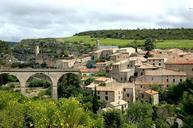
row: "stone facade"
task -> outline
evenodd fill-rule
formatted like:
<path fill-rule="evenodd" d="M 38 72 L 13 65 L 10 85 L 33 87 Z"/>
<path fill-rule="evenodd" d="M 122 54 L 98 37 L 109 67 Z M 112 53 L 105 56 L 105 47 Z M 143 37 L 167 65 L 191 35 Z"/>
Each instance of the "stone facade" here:
<path fill-rule="evenodd" d="M 151 57 L 147 59 L 147 63 L 151 64 L 151 65 L 160 67 L 165 68 L 165 61 L 167 61 L 163 58 L 153 57 Z"/>
<path fill-rule="evenodd" d="M 75 59 L 72 59 L 68 60 L 57 60 L 55 66 L 56 67 L 60 69 L 64 69 L 73 68 L 74 65 L 76 61 Z"/>
<path fill-rule="evenodd" d="M 141 100 L 147 102 L 152 103 L 150 104 L 155 105 L 159 104 L 159 93 L 158 92 L 151 89 L 145 91 L 144 92 L 141 96 Z"/>
<path fill-rule="evenodd" d="M 107 63 L 105 62 L 97 62 L 96 64 L 96 68 L 97 68 L 101 71 L 106 71 L 106 67 Z"/>
<path fill-rule="evenodd" d="M 110 60 L 114 62 L 118 62 L 129 58 L 129 53 L 127 52 L 123 52 L 125 53 L 115 53 L 110 56 Z"/>
<path fill-rule="evenodd" d="M 155 70 L 149 70 L 144 72 L 146 73 L 142 76 L 137 78 L 135 82 L 136 92 L 139 97 L 139 94 L 144 92 L 145 91 L 149 89 L 153 86 L 155 85 L 159 86 L 158 85 L 162 87 L 163 89 L 169 87 L 169 85 L 176 84 L 181 83 L 179 82 L 185 81 L 187 77 L 186 78 L 186 73 L 184 72 L 180 72 L 164 69 L 159 69 Z"/>
<path fill-rule="evenodd" d="M 193 62 L 191 63 L 167 63 L 165 64 L 167 69 L 169 69 L 177 71 L 183 71 L 187 73 L 187 78 L 192 79 L 193 81 Z"/>

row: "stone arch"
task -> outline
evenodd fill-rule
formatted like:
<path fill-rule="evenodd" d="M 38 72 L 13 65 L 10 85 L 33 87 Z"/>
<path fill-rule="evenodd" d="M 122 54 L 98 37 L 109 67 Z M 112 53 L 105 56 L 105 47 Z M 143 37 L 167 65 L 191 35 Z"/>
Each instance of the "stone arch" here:
<path fill-rule="evenodd" d="M 19 84 L 19 86 L 21 86 L 19 77 L 17 75 L 10 73 L 0 73 L 0 77 L 1 76 L 4 74 L 11 75 L 9 76 L 14 76 L 17 80 Z"/>
<path fill-rule="evenodd" d="M 50 75 L 43 72 L 33 72 L 35 73 L 31 73 L 27 78 L 26 76 L 26 80 L 25 85 L 26 89 L 32 88 L 31 87 L 30 88 L 28 84 L 30 83 L 28 83 L 29 81 L 34 79 L 34 78 L 38 80 L 45 80 L 50 82 L 50 88 L 54 87 L 53 86 L 53 79 L 49 76 Z M 32 87 L 34 89 L 38 87 Z"/>

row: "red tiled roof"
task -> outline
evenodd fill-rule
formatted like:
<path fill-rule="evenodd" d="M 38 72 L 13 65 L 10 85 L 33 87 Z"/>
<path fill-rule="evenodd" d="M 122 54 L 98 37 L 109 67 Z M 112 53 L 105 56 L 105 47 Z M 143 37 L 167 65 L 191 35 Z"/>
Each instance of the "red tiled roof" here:
<path fill-rule="evenodd" d="M 154 95 L 159 93 L 158 92 L 151 89 L 147 90 L 144 92 L 150 95 Z"/>
<path fill-rule="evenodd" d="M 83 68 L 85 69 L 80 69 L 80 72 L 86 73 L 91 72 L 96 72 L 94 73 L 99 72 L 99 69 L 97 68 L 89 68 L 91 69 L 87 68 Z"/>
<path fill-rule="evenodd" d="M 167 61 L 166 64 L 170 64 L 183 65 L 192 65 L 193 64 L 193 60 L 177 60 L 173 61 Z"/>

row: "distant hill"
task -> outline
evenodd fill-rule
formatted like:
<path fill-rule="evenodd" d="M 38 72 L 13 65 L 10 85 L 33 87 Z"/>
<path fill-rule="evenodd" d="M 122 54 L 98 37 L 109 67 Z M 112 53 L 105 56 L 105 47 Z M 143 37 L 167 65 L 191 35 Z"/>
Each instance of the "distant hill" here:
<path fill-rule="evenodd" d="M 25 39 L 20 42 L 24 44 L 28 44 L 28 46 L 34 46 L 38 44 L 38 45 L 43 46 L 52 46 L 57 45 L 61 43 L 83 43 L 92 45 L 96 43 L 96 40 L 100 40 L 101 45 L 114 45 L 122 47 L 126 47 L 130 44 L 135 40 L 137 40 L 138 44 L 143 44 L 145 39 L 148 37 L 152 37 L 156 39 L 156 47 L 159 48 L 172 48 L 189 49 L 193 49 L 193 29 L 186 29 L 183 28 L 179 29 L 146 29 L 126 30 L 101 30 L 91 31 L 81 32 L 70 37 L 58 38 L 49 38 L 29 39 Z"/>
<path fill-rule="evenodd" d="M 89 36 L 92 38 L 113 38 L 117 39 L 138 40 L 143 40 L 147 38 L 148 37 L 152 37 L 158 40 L 193 40 L 193 29 L 178 28 L 176 29 L 144 29 L 126 30 L 101 30 L 91 31 L 81 32 L 77 34 L 74 35 L 79 36 Z"/>
<path fill-rule="evenodd" d="M 19 42 L 17 42 L 5 41 L 6 42 L 11 45 L 15 45 Z"/>

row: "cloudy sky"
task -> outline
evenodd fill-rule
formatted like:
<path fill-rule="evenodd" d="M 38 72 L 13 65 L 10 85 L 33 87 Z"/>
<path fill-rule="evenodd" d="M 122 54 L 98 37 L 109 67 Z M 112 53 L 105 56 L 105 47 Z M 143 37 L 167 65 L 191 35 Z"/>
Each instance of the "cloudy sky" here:
<path fill-rule="evenodd" d="M 193 0 L 0 0 L 0 40 L 18 41 L 25 38 L 55 37 L 63 37 L 70 36 L 74 34 L 82 31 L 102 29 L 125 29 L 148 28 L 173 28 L 180 27 L 193 28 Z"/>

